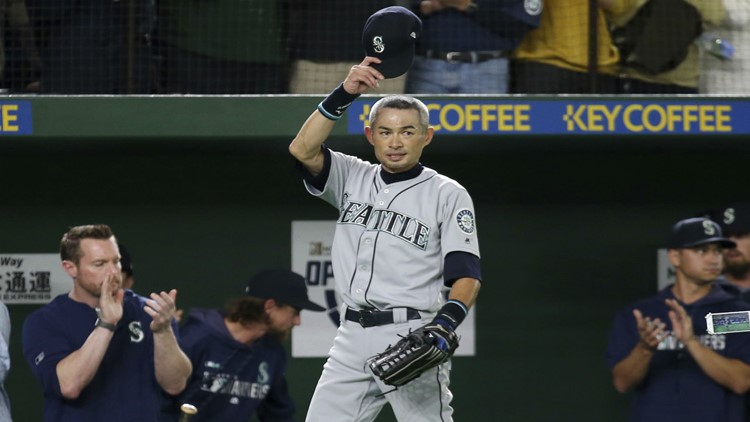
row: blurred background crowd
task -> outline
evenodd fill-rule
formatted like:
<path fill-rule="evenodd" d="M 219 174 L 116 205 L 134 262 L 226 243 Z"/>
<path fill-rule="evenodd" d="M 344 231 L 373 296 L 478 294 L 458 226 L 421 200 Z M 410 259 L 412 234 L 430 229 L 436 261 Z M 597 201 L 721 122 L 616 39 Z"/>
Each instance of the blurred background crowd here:
<path fill-rule="evenodd" d="M 361 37 L 364 22 L 374 11 L 393 5 L 408 7 L 420 16 L 424 25 L 417 44 L 417 55 L 410 73 L 381 86 L 382 93 L 468 93 L 491 94 L 518 93 L 547 94 L 567 93 L 598 94 L 748 94 L 750 85 L 743 77 L 750 68 L 750 2 L 746 0 L 287 0 L 80 0 L 69 2 L 42 0 L 0 0 L 2 47 L 0 54 L 0 89 L 12 94 L 319 94 L 328 92 L 364 54 Z"/>

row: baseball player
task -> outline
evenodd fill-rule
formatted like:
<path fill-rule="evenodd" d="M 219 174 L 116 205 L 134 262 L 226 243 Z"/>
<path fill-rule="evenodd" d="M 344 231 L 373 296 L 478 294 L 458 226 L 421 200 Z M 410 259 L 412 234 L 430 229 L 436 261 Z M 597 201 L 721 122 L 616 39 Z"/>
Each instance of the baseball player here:
<path fill-rule="evenodd" d="M 735 243 L 724 237 L 718 223 L 702 218 L 693 218 L 680 221 L 674 226 L 667 244 L 669 259 L 675 270 L 675 283 L 663 289 L 655 295 L 630 305 L 618 313 L 613 324 L 606 356 L 612 375 L 613 385 L 620 392 L 634 391 L 630 421 L 720 422 L 745 420 L 743 394 L 750 390 L 750 333 L 708 334 L 705 316 L 709 313 L 716 313 L 746 310 L 746 304 L 717 285 L 714 281 L 720 275 L 723 261 L 722 249 L 735 247 Z"/>
<path fill-rule="evenodd" d="M 718 281 L 722 286 L 739 290 L 744 300 L 750 303 L 750 202 L 740 202 L 727 205 L 714 210 L 710 214 L 710 218 L 718 223 L 727 237 L 736 243 L 737 247 L 724 250 L 725 269 L 724 274 Z"/>
<path fill-rule="evenodd" d="M 289 395 L 285 373 L 287 357 L 282 343 L 288 338 L 293 327 L 301 323 L 301 309 L 319 312 L 326 308 L 309 301 L 304 277 L 285 269 L 270 269 L 257 273 L 244 288 L 246 296 L 231 300 L 223 311 L 212 309 L 192 309 L 180 331 L 180 344 L 191 360 L 195 369 L 185 390 L 170 408 L 164 420 L 178 421 L 179 404 L 189 403 L 197 407 L 197 413 L 190 422 L 246 422 L 251 415 L 256 415 L 260 421 L 287 422 L 294 421 L 295 407 Z"/>
<path fill-rule="evenodd" d="M 120 255 L 115 237 L 107 225 L 85 225 L 71 228 L 62 238 L 60 248 L 63 269 L 73 278 L 73 289 L 67 294 L 59 295 L 48 304 L 35 311 L 25 320 L 22 331 L 23 353 L 34 375 L 39 379 L 45 399 L 44 421 L 75 422 L 86 421 L 129 422 L 134 421 L 155 422 L 159 420 L 163 394 L 177 395 L 184 389 L 193 366 L 177 344 L 174 317 L 176 291 L 153 293 L 147 299 L 121 287 Z"/>
<path fill-rule="evenodd" d="M 439 324 L 449 330 L 455 330 L 476 300 L 481 280 L 479 251 L 473 203 L 467 191 L 455 181 L 420 164 L 422 150 L 434 139 L 427 107 L 419 100 L 404 96 L 390 96 L 380 99 L 372 108 L 365 134 L 380 164 L 373 164 L 352 156 L 331 150 L 323 145 L 336 121 L 359 95 L 378 86 L 384 75 L 373 66 L 382 63 L 378 57 L 366 56 L 361 63 L 352 67 L 344 82 L 329 95 L 308 118 L 289 147 L 291 153 L 301 164 L 305 185 L 309 193 L 326 201 L 339 210 L 332 250 L 335 288 L 342 301 L 340 326 L 308 409 L 307 421 L 373 421 L 387 401 L 400 421 L 452 421 L 451 393 L 449 387 L 450 360 L 429 370 L 411 382 L 396 389 L 384 384 L 368 369 L 368 360 L 404 335 L 427 324 Z M 450 289 L 447 302 L 444 295 L 446 288 Z"/>

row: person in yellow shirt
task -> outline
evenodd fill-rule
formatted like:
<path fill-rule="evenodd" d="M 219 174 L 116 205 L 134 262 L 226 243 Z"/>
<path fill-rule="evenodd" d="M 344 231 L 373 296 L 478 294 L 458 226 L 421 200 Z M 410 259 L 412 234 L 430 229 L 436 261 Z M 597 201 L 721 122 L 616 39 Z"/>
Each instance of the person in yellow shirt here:
<path fill-rule="evenodd" d="M 529 32 L 514 53 L 514 59 L 511 75 L 511 92 L 516 93 L 544 94 L 587 93 L 615 93 L 617 89 L 618 52 L 612 41 L 608 28 L 607 17 L 616 17 L 631 10 L 636 0 L 598 0 L 599 6 L 597 11 L 596 34 L 597 46 L 596 50 L 597 70 L 595 77 L 589 74 L 589 0 L 545 0 L 539 27 Z"/>
<path fill-rule="evenodd" d="M 626 63 L 621 66 L 621 86 L 620 93 L 629 94 L 695 94 L 699 92 L 701 62 L 698 43 L 689 42 L 685 56 L 677 65 L 665 70 L 657 71 L 650 71 L 638 66 Z M 662 3 L 664 13 L 656 13 L 656 4 L 651 13 L 651 19 L 658 19 L 655 25 L 667 31 L 678 31 L 675 20 L 682 19 L 684 24 L 685 20 L 680 11 L 693 6 L 697 12 L 696 18 L 702 21 L 697 23 L 704 28 L 720 25 L 726 19 L 726 10 L 721 1 L 711 0 L 675 0 Z M 635 17 L 641 7 L 654 0 L 636 0 L 635 5 L 628 12 L 615 17 L 611 17 L 611 23 L 614 28 L 622 27 Z"/>

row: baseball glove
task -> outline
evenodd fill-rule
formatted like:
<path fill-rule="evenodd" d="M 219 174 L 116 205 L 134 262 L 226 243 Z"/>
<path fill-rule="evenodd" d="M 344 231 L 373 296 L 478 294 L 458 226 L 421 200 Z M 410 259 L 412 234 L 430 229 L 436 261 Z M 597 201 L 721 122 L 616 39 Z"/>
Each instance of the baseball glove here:
<path fill-rule="evenodd" d="M 401 386 L 416 378 L 426 371 L 445 362 L 452 356 L 459 344 L 458 335 L 438 324 L 424 326 L 404 336 L 394 345 L 390 346 L 384 351 L 368 359 L 369 366 L 373 373 L 386 384 L 397 387 Z"/>

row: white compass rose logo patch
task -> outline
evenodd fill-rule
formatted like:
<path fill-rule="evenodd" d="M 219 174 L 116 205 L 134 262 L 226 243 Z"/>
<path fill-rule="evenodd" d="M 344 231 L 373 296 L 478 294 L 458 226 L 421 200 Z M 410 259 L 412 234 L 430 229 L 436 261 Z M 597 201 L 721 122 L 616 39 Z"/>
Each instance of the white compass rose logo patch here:
<path fill-rule="evenodd" d="M 467 209 L 460 209 L 456 215 L 457 224 L 462 231 L 467 234 L 471 234 L 474 232 L 475 228 L 474 216 L 471 210 Z"/>

